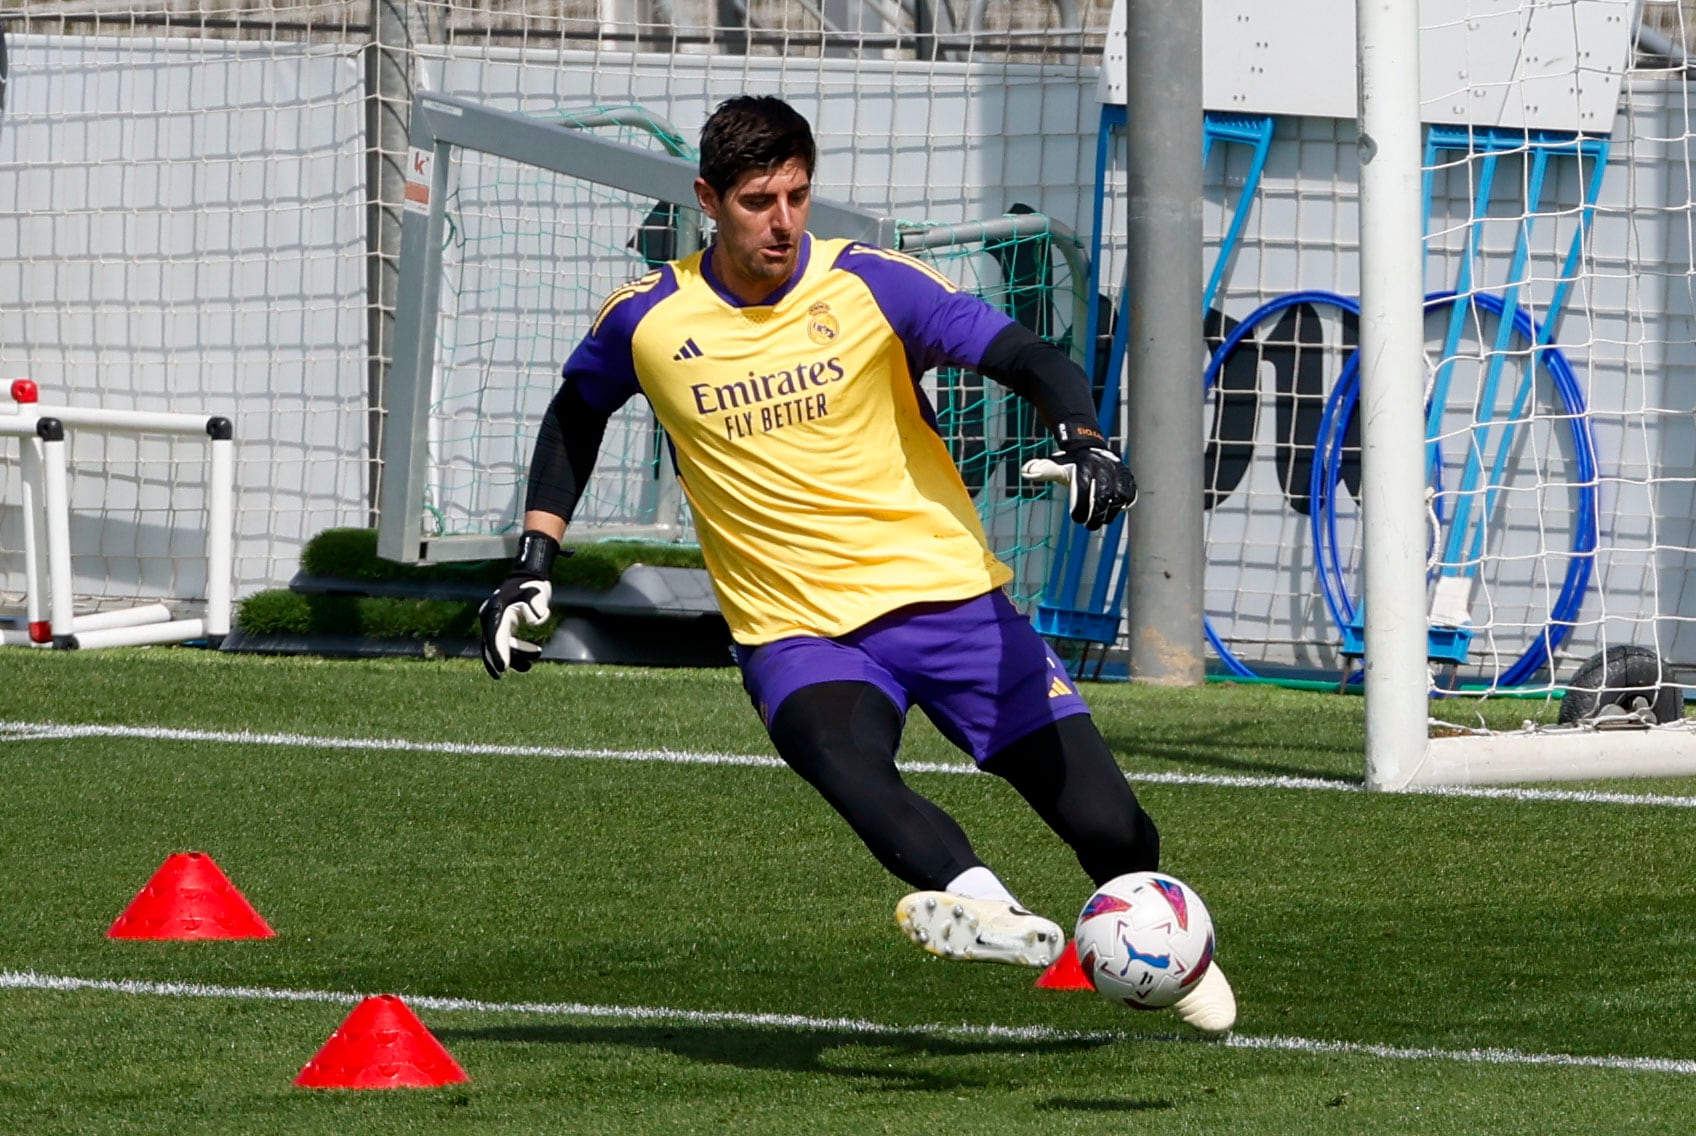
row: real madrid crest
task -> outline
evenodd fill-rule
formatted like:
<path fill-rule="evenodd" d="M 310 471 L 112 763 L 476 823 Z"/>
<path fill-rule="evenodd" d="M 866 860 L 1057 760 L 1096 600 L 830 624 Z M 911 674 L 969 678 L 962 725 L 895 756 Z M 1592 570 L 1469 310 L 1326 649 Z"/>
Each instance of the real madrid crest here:
<path fill-rule="evenodd" d="M 823 301 L 810 306 L 807 315 L 807 333 L 814 342 L 821 345 L 828 345 L 833 343 L 839 335 L 839 325 L 837 320 L 830 312 L 829 305 Z"/>

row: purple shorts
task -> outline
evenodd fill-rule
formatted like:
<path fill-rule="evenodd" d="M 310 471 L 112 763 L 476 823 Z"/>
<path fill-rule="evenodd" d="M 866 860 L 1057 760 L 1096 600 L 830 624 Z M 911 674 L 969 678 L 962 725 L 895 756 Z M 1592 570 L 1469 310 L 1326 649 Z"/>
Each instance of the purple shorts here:
<path fill-rule="evenodd" d="M 903 714 L 917 704 L 945 736 L 979 763 L 1042 726 L 1089 710 L 1059 659 L 999 589 L 969 600 L 910 605 L 833 639 L 799 635 L 754 647 L 736 646 L 744 686 L 768 727 L 785 698 L 802 687 L 825 682 L 854 681 L 871 683 L 884 692 Z"/>

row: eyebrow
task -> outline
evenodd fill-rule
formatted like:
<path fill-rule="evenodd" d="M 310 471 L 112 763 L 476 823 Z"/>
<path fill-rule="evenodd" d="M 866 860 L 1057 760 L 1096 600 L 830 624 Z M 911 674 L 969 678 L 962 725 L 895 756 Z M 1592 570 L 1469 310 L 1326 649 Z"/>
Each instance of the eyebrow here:
<path fill-rule="evenodd" d="M 745 201 L 758 201 L 779 196 L 778 192 L 771 190 L 763 190 L 759 191 L 748 191 L 736 195 Z M 799 194 L 805 194 L 810 195 L 810 184 L 789 189 L 785 195 L 792 198 Z"/>

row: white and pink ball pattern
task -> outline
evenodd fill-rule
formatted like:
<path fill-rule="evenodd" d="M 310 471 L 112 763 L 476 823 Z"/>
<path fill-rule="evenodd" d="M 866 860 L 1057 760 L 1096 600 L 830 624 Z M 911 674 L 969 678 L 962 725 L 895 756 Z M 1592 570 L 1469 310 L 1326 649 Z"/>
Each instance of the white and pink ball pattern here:
<path fill-rule="evenodd" d="M 1100 886 L 1085 905 L 1075 926 L 1074 945 L 1083 970 L 1101 996 L 1137 1009 L 1164 1009 L 1179 1000 L 1204 976 L 1214 956 L 1214 925 L 1209 911 L 1197 893 L 1177 878 L 1158 872 L 1138 872 L 1117 877 Z"/>

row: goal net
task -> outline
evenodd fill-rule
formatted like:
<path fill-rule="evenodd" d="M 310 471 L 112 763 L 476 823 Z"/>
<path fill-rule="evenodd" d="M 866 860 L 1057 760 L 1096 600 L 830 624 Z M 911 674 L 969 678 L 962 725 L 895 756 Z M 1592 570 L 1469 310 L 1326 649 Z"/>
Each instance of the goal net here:
<path fill-rule="evenodd" d="M 930 231 L 994 221 L 1021 202 L 1057 224 L 912 246 L 954 279 L 1040 324 L 1039 293 L 1053 298 L 1049 334 L 1062 339 L 1070 323 L 1066 230 L 1088 226 L 1078 121 L 1089 105 L 1105 5 L 1016 0 L 1008 4 L 670 0 L 16 0 L 2 19 L 0 168 L 0 383 L 31 378 L 47 400 L 75 406 L 228 416 L 235 434 L 233 587 L 237 599 L 291 584 L 309 540 L 328 529 L 391 524 L 384 453 L 396 352 L 393 326 L 410 109 L 418 91 L 456 94 L 557 124 L 560 108 L 643 106 L 693 132 L 719 100 L 746 91 L 784 95 L 812 120 L 821 151 L 818 194 L 864 205 L 889 222 L 886 244 L 911 225 Z M 398 508 L 417 530 L 406 558 L 426 539 L 502 535 L 529 438 L 468 430 L 463 419 L 533 423 L 583 322 L 580 312 L 661 252 L 627 243 L 670 189 L 619 205 L 518 163 L 467 147 L 443 248 L 448 319 L 439 348 L 436 466 Z M 68 435 L 78 605 L 89 610 L 162 597 L 199 604 L 207 592 L 192 532 L 202 440 L 111 442 L 83 429 Z M 1020 559 L 1021 597 L 1040 590 L 1045 503 L 1013 478 L 1029 420 L 973 375 L 937 375 L 931 392 L 1002 552 Z M 605 535 L 624 525 L 687 540 L 687 517 L 672 514 L 650 433 L 635 412 L 619 425 L 623 469 L 603 469 L 590 508 Z M 28 622 L 21 451 L 9 438 L 0 444 L 0 613 Z M 585 122 L 572 129 L 666 157 L 669 144 L 639 125 Z M 492 330 L 509 337 L 480 356 L 479 337 Z M 561 282 L 573 266 L 598 266 L 590 278 Z M 467 382 L 482 367 L 494 383 Z"/>
<path fill-rule="evenodd" d="M 1368 782 L 1378 787 L 1696 773 L 1696 739 L 1684 714 L 1681 681 L 1696 663 L 1696 612 L 1690 591 L 1696 449 L 1692 445 L 1691 252 L 1687 73 L 1682 50 L 1626 77 L 1643 45 L 1632 4 L 1549 0 L 1505 7 L 1497 20 L 1470 19 L 1463 5 L 1424 4 L 1415 38 L 1428 62 L 1413 75 L 1414 54 L 1390 49 L 1409 29 L 1377 19 L 1360 27 L 1362 88 L 1377 95 L 1362 111 L 1363 131 L 1383 145 L 1362 177 L 1362 353 L 1327 405 L 1315 450 L 1315 557 L 1354 654 L 1368 660 Z M 1562 725 L 1492 731 L 1453 694 L 1469 686 L 1476 692 L 1563 695 Z M 1343 475 L 1352 447 L 1370 484 L 1356 496 Z M 1405 446 L 1414 417 L 1423 421 L 1423 446 Z M 1404 285 L 1421 280 L 1423 301 Z"/>
<path fill-rule="evenodd" d="M 0 409 L 5 416 L 19 413 L 5 393 L 17 380 L 34 382 L 41 406 L 117 414 L 112 428 L 64 416 L 68 577 L 57 598 L 71 601 L 71 628 L 48 636 L 89 646 L 115 638 L 94 625 L 164 608 L 178 638 L 214 642 L 229 622 L 229 600 L 288 583 L 303 542 L 325 527 L 365 521 L 363 284 L 363 64 L 324 21 L 287 44 L 274 26 L 233 29 L 219 18 L 239 14 L 241 5 L 23 1 L 4 13 L 4 103 L 0 134 Z M 23 439 L 0 437 L 0 613 L 10 643 L 46 618 L 41 582 L 53 575 L 29 553 L 37 497 Z M 233 487 L 212 477 L 207 421 L 229 419 Z M 229 491 L 234 555 L 213 539 L 210 503 Z M 136 426 L 135 413 L 197 422 L 188 432 Z M 209 618 L 200 635 L 182 624 Z"/>
<path fill-rule="evenodd" d="M 237 597 L 289 583 L 306 540 L 327 528 L 382 524 L 396 558 L 504 555 L 535 421 L 593 304 L 655 258 L 707 236 L 689 215 L 686 142 L 642 122 L 563 121 L 560 108 L 640 108 L 692 132 L 718 100 L 743 91 L 782 94 L 812 119 L 822 152 L 816 191 L 862 221 L 1090 360 L 1089 328 L 1127 310 L 1125 171 L 1143 157 L 1118 123 L 1104 145 L 1097 89 L 1111 0 L 995 4 L 670 0 L 17 0 L 4 17 L 0 217 L 0 381 L 35 379 L 46 402 L 228 416 L 236 439 L 233 580 Z M 1420 294 L 1402 318 L 1416 399 L 1399 421 L 1414 445 L 1403 558 L 1419 570 L 1407 671 L 1421 755 L 1432 716 L 1465 725 L 1505 704 L 1545 718 L 1594 661 L 1627 646 L 1632 676 L 1653 656 L 1648 709 L 1696 671 L 1696 423 L 1691 7 L 1686 0 L 1421 0 L 1407 42 L 1422 47 L 1407 168 L 1415 230 L 1399 274 Z M 1373 533 L 1390 522 L 1368 508 L 1372 373 L 1360 370 L 1363 183 L 1362 149 L 1355 0 L 1207 0 L 1202 65 L 1210 132 L 1202 202 L 1205 323 L 1195 368 L 1210 419 L 1196 455 L 1206 474 L 1205 614 L 1222 670 L 1277 680 L 1349 682 L 1396 654 L 1371 626 L 1398 607 L 1366 576 Z M 118 440 L 70 431 L 73 567 L 87 609 L 206 594 L 200 547 L 166 534 L 193 531 L 204 440 Z M 483 150 L 481 137 L 442 143 L 455 180 L 440 186 L 435 340 L 421 357 L 401 358 L 389 333 L 398 228 L 427 218 L 403 210 L 407 122 L 418 91 L 460 96 L 675 167 L 657 188 Z M 1020 597 L 1040 610 L 1065 523 L 1012 474 L 1033 436 L 1025 412 L 976 375 L 939 373 L 926 382 L 999 550 L 1018 563 Z M 618 425 L 584 528 L 689 540 L 657 436 L 635 407 Z M 20 449 L 0 440 L 0 613 L 24 610 Z M 419 443 L 396 466 L 384 461 L 390 425 Z M 389 380 L 422 373 L 402 407 Z M 1117 634 L 1117 596 L 1100 615 Z"/>
<path fill-rule="evenodd" d="M 695 153 L 676 128 L 637 106 L 518 114 L 450 96 L 420 95 L 412 114 L 413 148 L 402 256 L 380 551 L 394 560 L 452 561 L 506 556 L 521 524 L 528 463 L 540 414 L 558 387 L 560 366 L 587 331 L 604 297 L 622 283 L 711 239 L 692 191 Z M 1048 338 L 1082 353 L 1084 260 L 1080 242 L 1062 225 L 1027 209 L 978 222 L 943 225 L 893 219 L 821 198 L 813 206 L 811 230 L 818 236 L 849 236 L 908 251 Z M 925 377 L 927 395 L 998 554 L 1015 567 L 1014 599 L 1026 603 L 1038 593 L 1058 524 L 1050 490 L 1019 478 L 1022 461 L 1051 449 L 1047 433 L 1024 401 L 973 372 L 944 368 Z M 643 400 L 633 400 L 610 421 L 599 460 L 572 526 L 574 540 L 639 538 L 691 543 L 694 535 L 661 432 Z"/>

